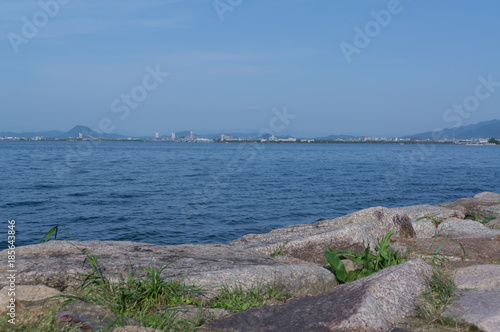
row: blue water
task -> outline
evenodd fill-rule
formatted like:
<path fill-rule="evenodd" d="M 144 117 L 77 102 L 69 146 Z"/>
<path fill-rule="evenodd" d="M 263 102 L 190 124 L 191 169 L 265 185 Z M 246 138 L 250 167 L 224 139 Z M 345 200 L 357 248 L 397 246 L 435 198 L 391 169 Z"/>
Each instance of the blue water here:
<path fill-rule="evenodd" d="M 344 144 L 210 144 L 122 142 L 4 142 L 0 143 L 0 212 L 5 234 L 1 249 L 7 247 L 7 219 L 16 219 L 16 245 L 36 244 L 50 228 L 56 225 L 66 226 L 74 240 L 126 240 L 159 244 L 210 243 L 227 243 L 248 233 L 261 233 L 292 224 L 308 223 L 337 217 L 358 210 L 374 206 L 396 207 L 417 204 L 437 204 L 487 191 L 500 192 L 500 146 Z M 58 238 L 68 238 L 64 231 Z"/>

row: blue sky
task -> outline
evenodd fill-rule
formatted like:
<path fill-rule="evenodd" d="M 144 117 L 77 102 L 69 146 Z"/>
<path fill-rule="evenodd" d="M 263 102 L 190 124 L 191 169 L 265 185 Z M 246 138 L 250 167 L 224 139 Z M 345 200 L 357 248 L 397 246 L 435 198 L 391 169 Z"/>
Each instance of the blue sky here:
<path fill-rule="evenodd" d="M 97 129 L 103 126 L 115 132 L 131 132 L 139 134 L 167 134 L 171 131 L 190 130 L 201 133 L 225 131 L 258 131 L 269 127 L 275 109 L 297 115 L 287 123 L 283 132 L 311 134 L 360 134 L 386 136 L 402 135 L 500 118 L 500 86 L 499 58 L 500 54 L 500 1 L 323 0 L 190 0 L 106 1 L 86 0 L 5 0 L 0 3 L 0 93 L 1 107 L 0 130 L 68 130 L 78 123 Z M 341 45 L 355 47 L 357 51 L 346 58 Z M 453 109 L 453 104 L 463 104 L 467 99 L 470 111 Z M 481 97 L 474 100 L 477 88 L 484 80 L 494 82 L 479 88 Z M 150 71 L 165 72 L 156 81 Z M 30 23 L 37 29 L 36 33 L 29 29 Z"/>

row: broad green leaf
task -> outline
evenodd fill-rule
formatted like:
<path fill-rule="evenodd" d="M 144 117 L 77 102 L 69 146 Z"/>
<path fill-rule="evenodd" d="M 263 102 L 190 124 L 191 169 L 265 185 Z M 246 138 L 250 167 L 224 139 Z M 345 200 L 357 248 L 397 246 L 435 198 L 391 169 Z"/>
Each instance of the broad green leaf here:
<path fill-rule="evenodd" d="M 342 282 L 345 282 L 347 274 L 345 267 L 341 260 L 342 255 L 333 251 L 327 246 L 327 249 L 324 255 L 327 261 L 334 270 L 338 280 Z"/>

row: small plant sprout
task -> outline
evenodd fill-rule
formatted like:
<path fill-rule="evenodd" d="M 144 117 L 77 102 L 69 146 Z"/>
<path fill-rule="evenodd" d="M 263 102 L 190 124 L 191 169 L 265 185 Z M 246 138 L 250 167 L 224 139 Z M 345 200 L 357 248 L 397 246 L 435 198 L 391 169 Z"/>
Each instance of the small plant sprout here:
<path fill-rule="evenodd" d="M 270 257 L 274 258 L 276 257 L 284 254 L 284 250 L 286 245 L 288 244 L 289 240 L 287 239 L 281 244 L 276 246 L 276 247 L 270 255 Z"/>

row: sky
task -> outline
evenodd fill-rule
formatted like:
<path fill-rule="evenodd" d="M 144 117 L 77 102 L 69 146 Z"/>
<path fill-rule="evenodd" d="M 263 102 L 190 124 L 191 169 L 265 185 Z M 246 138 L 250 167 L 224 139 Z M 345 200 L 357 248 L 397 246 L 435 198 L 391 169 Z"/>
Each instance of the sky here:
<path fill-rule="evenodd" d="M 302 135 L 347 134 L 381 136 L 397 136 L 475 123 L 500 118 L 500 26 L 498 19 L 500 2 L 493 0 L 471 1 L 459 0 L 388 0 L 146 0 L 140 1 L 120 0 L 5 0 L 0 2 L 0 131 L 67 130 L 78 124 L 100 131 L 146 135 L 167 135 L 172 131 L 193 130 L 196 134 L 228 131 L 288 133 Z"/>

